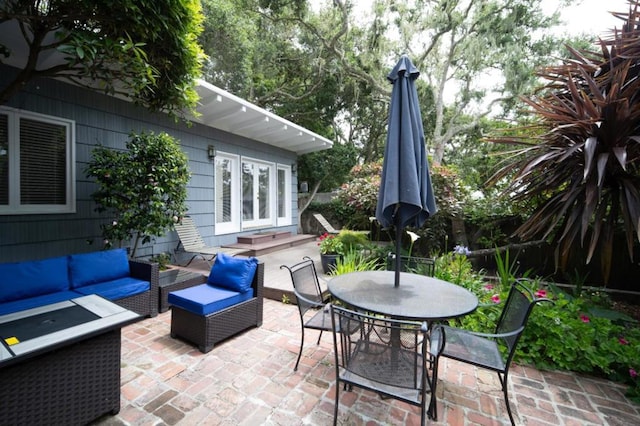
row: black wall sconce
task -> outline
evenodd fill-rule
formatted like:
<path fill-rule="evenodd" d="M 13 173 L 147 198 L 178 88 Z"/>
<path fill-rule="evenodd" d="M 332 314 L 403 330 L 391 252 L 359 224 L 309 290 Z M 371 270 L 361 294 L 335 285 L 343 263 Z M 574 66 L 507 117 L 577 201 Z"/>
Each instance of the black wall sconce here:
<path fill-rule="evenodd" d="M 216 155 L 216 151 L 215 146 L 211 145 L 209 145 L 207 149 L 207 153 L 209 160 L 213 160 L 214 159 Z"/>
<path fill-rule="evenodd" d="M 291 170 L 293 174 L 296 174 L 297 172 L 297 163 L 292 163 L 291 166 Z"/>

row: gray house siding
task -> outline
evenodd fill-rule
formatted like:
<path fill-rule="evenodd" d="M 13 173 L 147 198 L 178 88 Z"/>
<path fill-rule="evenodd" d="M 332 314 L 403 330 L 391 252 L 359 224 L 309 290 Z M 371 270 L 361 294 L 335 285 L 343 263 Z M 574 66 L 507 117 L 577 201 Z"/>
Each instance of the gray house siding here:
<path fill-rule="evenodd" d="M 217 150 L 276 163 L 290 165 L 296 161 L 296 154 L 288 151 L 195 123 L 190 126 L 159 113 L 152 113 L 131 103 L 54 80 L 38 80 L 28 85 L 5 106 L 67 119 L 75 120 L 75 156 L 76 212 L 69 214 L 44 214 L 0 215 L 0 262 L 42 258 L 70 253 L 76 253 L 100 250 L 103 246 L 100 225 L 113 219 L 94 211 L 95 205 L 89 196 L 98 187 L 84 175 L 94 147 L 99 144 L 116 149 L 124 149 L 130 133 L 143 131 L 166 132 L 179 140 L 188 158 L 192 176 L 188 186 L 188 208 L 207 244 L 216 245 L 235 243 L 238 234 L 214 236 L 214 164 L 207 156 L 207 145 L 215 145 Z M 179 242 L 174 231 L 139 249 L 138 256 L 146 256 L 173 251 Z M 296 175 L 292 173 L 292 226 L 277 228 L 296 233 L 297 218 Z M 12 68 L 0 67 L 0 85 L 7 81 L 4 77 L 16 71 Z"/>

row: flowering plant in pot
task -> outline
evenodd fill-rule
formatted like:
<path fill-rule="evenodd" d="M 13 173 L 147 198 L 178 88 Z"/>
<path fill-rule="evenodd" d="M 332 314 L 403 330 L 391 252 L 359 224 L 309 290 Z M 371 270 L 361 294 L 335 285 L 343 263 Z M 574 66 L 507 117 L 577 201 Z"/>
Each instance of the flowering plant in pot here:
<path fill-rule="evenodd" d="M 344 246 L 341 240 L 337 235 L 333 235 L 325 233 L 319 237 L 319 241 L 318 245 L 320 249 L 321 254 L 331 254 L 338 255 L 343 254 Z"/>
<path fill-rule="evenodd" d="M 325 233 L 319 237 L 318 245 L 320 248 L 322 269 L 324 273 L 327 274 L 336 267 L 337 261 L 344 253 L 344 246 L 340 238 L 336 235 Z"/>

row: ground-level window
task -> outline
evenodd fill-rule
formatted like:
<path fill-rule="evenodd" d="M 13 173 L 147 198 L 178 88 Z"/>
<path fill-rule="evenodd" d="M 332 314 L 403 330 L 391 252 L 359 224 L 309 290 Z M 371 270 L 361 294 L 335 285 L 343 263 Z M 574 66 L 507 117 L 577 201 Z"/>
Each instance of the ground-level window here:
<path fill-rule="evenodd" d="M 240 157 L 224 153 L 218 152 L 215 161 L 215 194 L 216 234 L 223 234 L 264 227 L 291 225 L 291 167 L 245 157 Z"/>
<path fill-rule="evenodd" d="M 19 214 L 70 213 L 75 211 L 75 196 L 74 121 L 6 108 L 0 108 L 0 214 Z"/>

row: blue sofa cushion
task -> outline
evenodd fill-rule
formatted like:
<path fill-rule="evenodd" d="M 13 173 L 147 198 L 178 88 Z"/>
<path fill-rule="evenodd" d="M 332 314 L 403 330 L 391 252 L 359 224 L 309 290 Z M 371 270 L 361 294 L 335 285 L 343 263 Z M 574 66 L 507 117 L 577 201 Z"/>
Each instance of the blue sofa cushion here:
<path fill-rule="evenodd" d="M 233 257 L 220 252 L 216 257 L 207 281 L 211 285 L 242 293 L 250 289 L 257 267 L 258 259 L 254 257 L 244 258 Z"/>
<path fill-rule="evenodd" d="M 69 263 L 71 287 L 73 289 L 93 284 L 100 283 L 130 276 L 129 266 L 126 249 L 115 249 L 113 250 L 71 255 L 69 257 Z"/>
<path fill-rule="evenodd" d="M 75 289 L 75 291 L 84 295 L 96 294 L 112 301 L 139 294 L 150 290 L 150 282 L 130 277 L 125 277 L 101 283 L 83 286 Z"/>
<path fill-rule="evenodd" d="M 222 288 L 217 287 L 207 284 L 203 284 L 185 289 L 168 293 L 168 303 L 198 315 L 208 315 L 226 308 L 251 299 L 253 296 L 253 288 L 241 293 Z"/>
<path fill-rule="evenodd" d="M 67 290 L 29 298 L 2 303 L 0 305 L 0 315 L 3 315 L 24 310 L 59 302 L 83 296 L 80 294 L 71 290 Z"/>
<path fill-rule="evenodd" d="M 6 302 L 23 299 L 63 291 L 69 290 L 70 286 L 68 274 L 68 265 L 67 256 L 59 257 L 41 260 L 0 264 L 0 302 Z"/>

